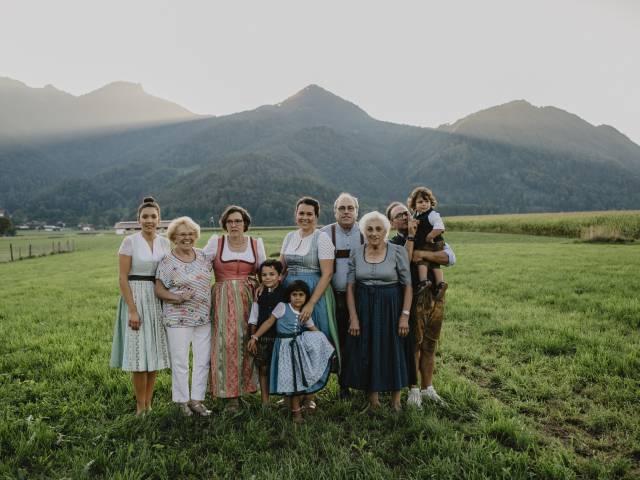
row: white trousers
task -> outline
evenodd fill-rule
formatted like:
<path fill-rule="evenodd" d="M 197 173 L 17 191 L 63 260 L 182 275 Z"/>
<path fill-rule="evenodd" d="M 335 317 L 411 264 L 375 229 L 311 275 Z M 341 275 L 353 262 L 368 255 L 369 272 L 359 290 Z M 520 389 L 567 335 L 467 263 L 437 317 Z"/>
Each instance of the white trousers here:
<path fill-rule="evenodd" d="M 202 401 L 205 396 L 210 364 L 211 340 L 211 323 L 194 327 L 174 327 L 166 328 L 171 361 L 172 379 L 172 401 L 183 403 L 193 400 Z M 193 354 L 193 366 L 191 384 L 191 396 L 189 392 L 189 348 L 192 344 Z"/>

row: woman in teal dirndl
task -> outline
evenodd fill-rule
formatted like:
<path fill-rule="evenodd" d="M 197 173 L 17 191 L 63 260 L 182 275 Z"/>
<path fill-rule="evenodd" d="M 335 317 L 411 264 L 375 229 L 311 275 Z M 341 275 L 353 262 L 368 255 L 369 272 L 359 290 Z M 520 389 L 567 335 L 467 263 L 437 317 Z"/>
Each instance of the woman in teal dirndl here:
<path fill-rule="evenodd" d="M 336 355 L 340 354 L 335 313 L 335 301 L 330 284 L 333 273 L 333 266 L 335 255 L 335 248 L 329 236 L 316 228 L 319 214 L 319 201 L 309 197 L 303 197 L 297 201 L 295 214 L 298 229 L 287 234 L 282 245 L 280 259 L 286 267 L 285 287 L 295 280 L 302 280 L 310 287 L 311 297 L 300 313 L 300 321 L 304 323 L 310 318 L 319 330 L 324 333 L 336 350 Z M 311 410 L 315 409 L 315 403 L 312 396 L 308 396 L 304 406 Z M 329 379 L 327 374 L 324 383 Z"/>

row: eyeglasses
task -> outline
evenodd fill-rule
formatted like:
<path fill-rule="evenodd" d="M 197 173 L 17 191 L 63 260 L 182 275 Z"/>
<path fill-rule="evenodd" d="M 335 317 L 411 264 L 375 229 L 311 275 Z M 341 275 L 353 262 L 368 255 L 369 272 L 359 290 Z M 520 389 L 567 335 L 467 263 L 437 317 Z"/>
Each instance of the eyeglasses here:
<path fill-rule="evenodd" d="M 407 211 L 406 211 L 399 213 L 394 216 L 393 218 L 394 220 L 398 220 L 402 218 L 408 218 L 409 214 Z"/>
<path fill-rule="evenodd" d="M 337 210 L 341 212 L 343 212 L 347 211 L 351 212 L 355 211 L 355 207 L 352 205 L 348 205 L 350 206 L 341 206 L 337 207 Z"/>
<path fill-rule="evenodd" d="M 243 224 L 244 222 L 244 220 L 240 219 L 228 219 L 226 222 L 226 224 Z"/>

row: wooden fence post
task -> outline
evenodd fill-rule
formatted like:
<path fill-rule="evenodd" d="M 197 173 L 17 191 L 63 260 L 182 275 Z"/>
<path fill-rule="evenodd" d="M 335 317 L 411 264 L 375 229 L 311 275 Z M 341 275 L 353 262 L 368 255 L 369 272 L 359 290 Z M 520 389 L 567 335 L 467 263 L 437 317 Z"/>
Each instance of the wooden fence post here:
<path fill-rule="evenodd" d="M 53 240 L 52 243 L 51 253 L 55 253 L 55 243 Z"/>
<path fill-rule="evenodd" d="M 10 258 L 13 263 L 14 259 L 12 244 L 10 242 L 9 246 L 10 252 Z"/>
<path fill-rule="evenodd" d="M 32 256 L 32 245 L 33 244 L 29 243 L 28 253 L 28 257 L 31 258 Z"/>
<path fill-rule="evenodd" d="M 58 253 L 61 253 L 61 248 L 60 241 L 58 241 Z"/>
<path fill-rule="evenodd" d="M 18 254 L 20 261 L 22 258 L 21 251 L 21 247 L 19 245 L 18 250 Z"/>

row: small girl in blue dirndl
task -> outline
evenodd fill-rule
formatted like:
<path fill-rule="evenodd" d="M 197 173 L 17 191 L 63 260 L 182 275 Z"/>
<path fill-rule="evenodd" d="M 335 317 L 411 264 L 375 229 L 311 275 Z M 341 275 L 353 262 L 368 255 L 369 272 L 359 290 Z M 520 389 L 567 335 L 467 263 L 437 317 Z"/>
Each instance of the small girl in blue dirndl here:
<path fill-rule="evenodd" d="M 285 297 L 290 303 L 279 303 L 273 310 L 272 314 L 251 337 L 247 347 L 250 352 L 256 353 L 258 339 L 267 332 L 272 325 L 276 322 L 276 335 L 271 362 L 269 387 L 270 393 L 288 397 L 294 423 L 303 423 L 301 404 L 304 395 L 316 392 L 323 388 L 328 381 L 332 357 L 335 350 L 324 334 L 315 327 L 311 319 L 301 325 L 298 317 L 301 310 L 310 298 L 310 289 L 304 281 L 296 280 L 286 287 Z"/>

